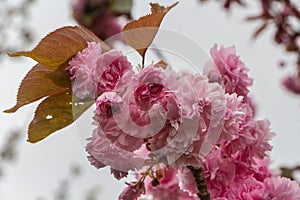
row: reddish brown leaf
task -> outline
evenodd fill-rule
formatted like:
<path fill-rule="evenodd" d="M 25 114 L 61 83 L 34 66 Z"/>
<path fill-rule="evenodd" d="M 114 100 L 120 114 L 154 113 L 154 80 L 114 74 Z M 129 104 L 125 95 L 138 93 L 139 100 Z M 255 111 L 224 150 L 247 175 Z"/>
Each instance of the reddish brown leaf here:
<path fill-rule="evenodd" d="M 154 63 L 154 67 L 159 68 L 166 69 L 168 65 L 165 61 L 161 60 L 155 64 Z"/>
<path fill-rule="evenodd" d="M 23 51 L 10 54 L 9 55 L 14 57 L 17 56 L 24 56 L 29 57 L 35 60 L 46 67 L 50 69 L 58 69 L 62 65 L 72 58 L 78 52 L 82 50 L 87 47 L 87 42 L 101 42 L 104 51 L 111 49 L 106 45 L 93 33 L 87 29 L 83 27 L 77 26 L 68 26 L 56 30 L 45 37 L 41 41 L 32 51 Z"/>
<path fill-rule="evenodd" d="M 44 77 L 49 76 L 54 72 L 40 64 L 38 64 L 33 67 L 25 77 L 21 83 L 17 96 L 17 102 L 15 106 L 10 109 L 4 111 L 4 112 L 9 113 L 15 112 L 17 109 L 24 105 L 31 103 L 40 99 L 46 96 L 50 96 L 56 94 L 66 91 L 71 86 L 63 87 L 62 87 L 56 84 L 51 79 L 47 78 Z M 66 81 L 70 82 L 69 78 L 65 75 L 65 77 L 61 80 L 55 80 L 58 82 L 62 81 Z"/>
<path fill-rule="evenodd" d="M 161 23 L 165 15 L 174 7 L 178 4 L 178 2 L 168 7 L 164 7 L 159 5 L 160 4 L 150 4 L 151 6 L 151 11 L 152 13 L 143 17 L 139 18 L 139 19 L 128 23 L 123 29 L 123 35 L 125 42 L 136 50 L 143 58 L 144 59 L 146 51 L 151 44 L 157 33 L 159 29 Z"/>
<path fill-rule="evenodd" d="M 67 88 L 71 88 L 70 78 L 68 74 L 67 74 L 65 70 L 65 66 L 64 65 L 59 68 L 55 70 L 54 70 L 50 73 L 42 76 L 53 81 L 54 84 L 60 87 Z"/>
<path fill-rule="evenodd" d="M 65 91 L 67 92 L 60 93 L 49 97 L 39 104 L 38 108 L 36 109 L 34 118 L 31 122 L 28 129 L 28 142 L 34 143 L 39 141 L 45 138 L 51 134 L 71 124 L 75 120 L 87 109 L 93 104 L 93 101 L 85 102 L 78 102 L 77 99 L 73 98 L 70 91 Z"/>
<path fill-rule="evenodd" d="M 103 52 L 110 50 L 110 47 L 108 46 L 87 29 L 78 26 L 72 27 L 64 27 L 53 32 L 48 35 L 31 51 L 26 52 L 26 51 L 10 54 L 10 56 L 29 56 L 40 63 L 33 67 L 23 80 L 18 92 L 16 105 L 12 108 L 5 111 L 9 113 L 14 112 L 19 108 L 24 105 L 31 103 L 44 97 L 46 97 L 38 107 L 35 112 L 35 116 L 30 125 L 28 130 L 29 142 L 36 142 L 43 139 L 52 133 L 69 125 L 87 109 L 93 102 L 85 102 L 75 103 L 74 99 L 72 99 L 70 79 L 68 75 L 65 72 L 65 67 L 70 59 L 76 55 L 80 51 L 87 47 L 87 42 L 97 42 L 101 43 Z"/>

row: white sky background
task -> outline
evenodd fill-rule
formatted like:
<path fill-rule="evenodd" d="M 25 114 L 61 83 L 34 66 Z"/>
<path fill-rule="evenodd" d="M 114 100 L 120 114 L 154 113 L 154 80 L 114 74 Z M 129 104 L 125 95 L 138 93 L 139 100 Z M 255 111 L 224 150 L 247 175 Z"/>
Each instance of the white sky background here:
<path fill-rule="evenodd" d="M 275 167 L 282 164 L 292 165 L 299 164 L 300 145 L 300 99 L 286 92 L 279 83 L 286 71 L 277 67 L 278 60 L 283 58 L 292 60 L 278 46 L 274 45 L 270 36 L 273 31 L 269 30 L 255 41 L 249 40 L 258 24 L 243 22 L 244 13 L 251 14 L 258 13 L 254 10 L 235 9 L 231 14 L 227 14 L 220 8 L 220 4 L 210 3 L 202 6 L 198 4 L 196 0 L 184 0 L 168 14 L 162 24 L 163 28 L 177 31 L 193 39 L 207 50 L 215 43 L 227 46 L 234 44 L 242 59 L 250 69 L 255 81 L 251 91 L 259 107 L 258 118 L 270 118 L 273 130 L 278 134 L 272 141 L 274 149 L 271 155 Z M 74 127 L 71 126 L 54 134 L 45 140 L 36 144 L 27 143 L 25 134 L 26 128 L 33 116 L 34 106 L 26 106 L 14 114 L 0 114 L 0 139 L 4 138 L 8 131 L 14 128 L 23 128 L 24 136 L 19 147 L 18 161 L 12 164 L 6 171 L 5 179 L 0 182 L 0 200 L 33 200 L 40 196 L 47 197 L 57 188 L 59 182 L 69 174 L 70 164 L 77 163 L 84 167 L 84 175 L 75 181 L 71 189 L 72 195 L 72 200 L 82 200 L 87 189 L 96 184 L 101 187 L 101 200 L 113 200 L 117 198 L 123 187 L 123 182 L 117 182 L 109 174 L 108 170 L 97 170 L 89 165 L 84 149 L 79 140 Z M 70 15 L 70 1 L 52 0 L 37 0 L 32 7 L 31 24 L 34 29 L 36 40 L 33 46 L 48 33 L 62 26 L 75 24 Z M 18 62 L 13 58 L 7 58 L 0 68 L 1 91 L 0 106 L 1 111 L 14 105 L 18 86 L 22 78 L 35 63 L 28 59 L 23 59 Z M 135 18 L 149 12 L 148 1 L 135 0 L 133 14 Z M 168 5 L 175 1 L 159 0 L 158 2 Z"/>

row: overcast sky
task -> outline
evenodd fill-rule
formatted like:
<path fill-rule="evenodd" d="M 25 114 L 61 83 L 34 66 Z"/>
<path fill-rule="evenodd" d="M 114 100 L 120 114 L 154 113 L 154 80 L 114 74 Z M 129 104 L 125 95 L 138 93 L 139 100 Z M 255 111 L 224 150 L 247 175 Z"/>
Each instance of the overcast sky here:
<path fill-rule="evenodd" d="M 272 141 L 274 149 L 271 155 L 275 167 L 282 164 L 299 164 L 300 145 L 300 106 L 300 99 L 288 93 L 281 87 L 280 82 L 283 76 L 288 70 L 278 69 L 277 64 L 279 59 L 292 59 L 285 55 L 281 48 L 273 44 L 270 36 L 273 31 L 268 31 L 255 41 L 250 40 L 251 36 L 258 24 L 244 23 L 243 16 L 256 13 L 256 10 L 252 8 L 248 10 L 236 9 L 230 14 L 225 14 L 218 4 L 213 3 L 201 6 L 194 0 L 182 0 L 178 6 L 169 13 L 163 22 L 162 27 L 168 30 L 173 30 L 191 39 L 196 43 L 203 46 L 206 52 L 215 43 L 227 46 L 235 45 L 242 59 L 250 69 L 255 81 L 251 91 L 254 98 L 259 107 L 258 118 L 267 118 L 271 120 L 272 128 L 278 135 Z M 68 176 L 70 165 L 77 163 L 84 167 L 84 175 L 75 181 L 72 187 L 72 200 L 82 200 L 82 196 L 90 186 L 96 184 L 101 187 L 101 200 L 115 200 L 123 187 L 123 182 L 117 182 L 109 174 L 108 170 L 97 170 L 89 165 L 86 159 L 86 154 L 75 126 L 71 126 L 54 134 L 42 142 L 35 144 L 27 143 L 25 134 L 27 126 L 32 118 L 35 105 L 24 107 L 14 114 L 0 114 L 1 126 L 1 138 L 10 130 L 18 127 L 23 128 L 24 136 L 19 147 L 19 159 L 6 170 L 7 175 L 0 185 L 0 200 L 33 200 L 40 196 L 47 196 L 57 188 L 59 181 Z M 33 46 L 48 33 L 62 26 L 76 24 L 70 17 L 70 1 L 52 0 L 36 0 L 31 10 L 31 26 L 36 37 L 36 41 Z M 1 91 L 0 106 L 1 111 L 10 107 L 14 104 L 18 86 L 22 78 L 35 63 L 27 58 L 17 62 L 12 58 L 7 58 L 0 68 Z M 134 5 L 133 16 L 137 17 L 148 13 L 149 7 L 146 1 L 140 1 L 136 0 Z M 165 0 L 157 2 L 168 4 L 175 1 Z M 174 41 L 173 44 L 184 45 L 179 41 Z M 195 54 L 192 48 L 191 54 Z"/>

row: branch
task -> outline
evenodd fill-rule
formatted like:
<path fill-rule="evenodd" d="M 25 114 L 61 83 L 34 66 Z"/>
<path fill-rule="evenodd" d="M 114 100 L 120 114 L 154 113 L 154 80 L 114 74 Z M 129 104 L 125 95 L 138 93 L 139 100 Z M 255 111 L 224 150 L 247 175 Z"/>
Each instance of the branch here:
<path fill-rule="evenodd" d="M 192 173 L 195 180 L 197 189 L 198 191 L 197 196 L 198 196 L 200 200 L 210 200 L 210 195 L 208 191 L 205 178 L 203 174 L 203 171 L 201 167 L 199 168 L 195 168 L 192 166 L 186 166 L 189 168 Z"/>

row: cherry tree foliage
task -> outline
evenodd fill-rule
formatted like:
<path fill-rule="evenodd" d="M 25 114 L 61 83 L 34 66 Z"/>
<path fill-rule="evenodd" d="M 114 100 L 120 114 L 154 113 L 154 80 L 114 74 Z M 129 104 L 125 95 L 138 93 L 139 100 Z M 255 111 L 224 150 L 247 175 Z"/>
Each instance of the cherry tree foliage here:
<path fill-rule="evenodd" d="M 21 107 L 36 101 L 42 99 L 35 111 L 34 119 L 30 122 L 28 130 L 28 142 L 35 143 L 48 138 L 57 131 L 69 126 L 92 106 L 94 110 L 92 120 L 93 129 L 86 141 L 87 161 L 97 169 L 109 168 L 113 177 L 118 180 L 125 179 L 130 173 L 135 175 L 136 181 L 125 182 L 126 188 L 119 194 L 119 200 L 166 200 L 170 199 L 179 200 L 223 200 L 242 199 L 264 200 L 277 199 L 291 200 L 300 199 L 300 188 L 298 182 L 278 175 L 269 167 L 270 159 L 269 154 L 273 148 L 270 142 L 275 135 L 268 119 L 258 119 L 255 114 L 255 107 L 250 96 L 250 91 L 254 78 L 249 76 L 249 69 L 237 52 L 234 46 L 213 45 L 210 50 L 210 55 L 203 66 L 198 66 L 201 70 L 192 73 L 187 65 L 179 71 L 175 63 L 171 65 L 166 61 L 155 60 L 148 62 L 146 55 L 156 35 L 160 29 L 163 20 L 169 12 L 175 12 L 178 2 L 168 6 L 162 6 L 156 3 L 150 3 L 151 13 L 126 24 L 121 31 L 122 40 L 140 56 L 140 64 L 135 65 L 130 61 L 130 57 L 118 49 L 113 48 L 104 42 L 91 31 L 82 26 L 68 26 L 57 29 L 43 38 L 35 48 L 29 51 L 21 51 L 9 54 L 13 57 L 23 56 L 31 58 L 37 62 L 21 82 L 15 106 L 3 112 L 14 113 Z M 225 6 L 229 8 L 232 1 L 226 1 Z M 83 10 L 91 11 L 89 6 Z M 57 197 L 64 200 L 64 195 Z M 64 187 L 69 184 L 65 182 Z"/>

